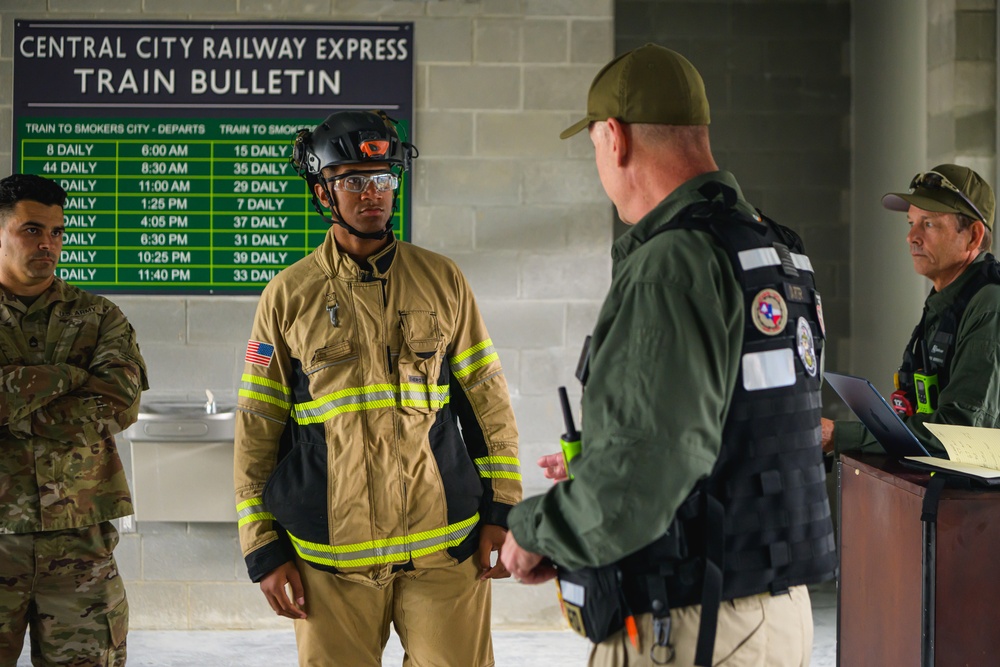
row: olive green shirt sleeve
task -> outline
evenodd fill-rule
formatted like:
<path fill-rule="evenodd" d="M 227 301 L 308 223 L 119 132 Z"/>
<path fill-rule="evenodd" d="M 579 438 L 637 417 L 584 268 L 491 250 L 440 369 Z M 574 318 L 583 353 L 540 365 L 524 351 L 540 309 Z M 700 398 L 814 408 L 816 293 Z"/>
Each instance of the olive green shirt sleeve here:
<path fill-rule="evenodd" d="M 1000 289 L 989 285 L 972 299 L 960 323 L 948 384 L 940 392 L 938 408 L 934 413 L 920 413 L 904 418 L 905 423 L 931 454 L 945 454 L 944 448 L 926 427 L 927 422 L 994 428 L 1000 427 Z M 880 452 L 884 451 L 861 423 L 837 421 L 834 428 L 834 445 L 837 452 L 855 450 Z"/>
<path fill-rule="evenodd" d="M 667 532 L 677 510 L 698 481 L 709 474 L 720 452 L 724 419 L 735 381 L 741 350 L 742 298 L 727 258 L 708 236 L 699 232 L 670 232 L 650 242 L 660 248 L 651 260 L 665 276 L 635 268 L 636 279 L 615 280 L 595 329 L 590 378 L 583 396 L 582 452 L 571 464 L 574 479 L 555 484 L 546 494 L 527 499 L 511 511 L 510 527 L 522 548 L 551 557 L 555 562 L 570 569 L 612 563 L 648 544 Z"/>

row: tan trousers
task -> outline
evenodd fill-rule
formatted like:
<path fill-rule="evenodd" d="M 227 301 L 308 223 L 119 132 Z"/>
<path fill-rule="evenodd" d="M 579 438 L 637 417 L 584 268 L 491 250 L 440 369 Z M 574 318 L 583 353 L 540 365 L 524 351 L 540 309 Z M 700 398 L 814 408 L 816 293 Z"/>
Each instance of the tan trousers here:
<path fill-rule="evenodd" d="M 300 667 L 379 667 L 391 624 L 399 637 L 404 651 L 403 667 L 492 667 L 494 663 L 490 631 L 491 588 L 489 581 L 478 581 L 479 571 L 475 556 L 453 567 L 397 573 L 390 581 L 378 586 L 323 572 L 298 561 L 305 593 L 307 619 L 294 621 Z"/>
<path fill-rule="evenodd" d="M 720 607 L 713 661 L 715 667 L 809 667 L 813 637 L 813 623 L 810 599 L 806 586 L 798 586 L 790 589 L 788 594 L 774 596 L 763 594 L 723 602 Z M 666 663 L 667 653 L 660 649 L 650 658 L 653 632 L 652 614 L 644 614 L 636 619 L 640 638 L 640 651 L 636 650 L 624 632 L 614 634 L 593 649 L 589 662 L 590 667 L 655 667 L 664 664 L 674 667 L 689 667 L 693 665 L 701 608 L 697 605 L 671 610 L 671 628 L 670 643 L 674 651 L 674 658 Z"/>

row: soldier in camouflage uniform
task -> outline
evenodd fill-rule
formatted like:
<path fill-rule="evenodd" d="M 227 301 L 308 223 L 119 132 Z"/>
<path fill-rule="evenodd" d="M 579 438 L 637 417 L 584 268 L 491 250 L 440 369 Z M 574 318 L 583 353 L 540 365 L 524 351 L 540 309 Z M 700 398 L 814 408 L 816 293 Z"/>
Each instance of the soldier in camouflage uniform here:
<path fill-rule="evenodd" d="M 107 299 L 79 290 L 54 275 L 62 246 L 66 193 L 58 184 L 42 177 L 18 174 L 0 180 L 0 388 L 0 584 L 0 667 L 15 666 L 30 623 L 32 665 L 124 665 L 128 610 L 123 584 L 112 553 L 119 537 L 110 520 L 133 513 L 130 494 L 113 436 L 136 420 L 141 390 L 148 388 L 145 368 L 132 328 L 121 311 Z"/>

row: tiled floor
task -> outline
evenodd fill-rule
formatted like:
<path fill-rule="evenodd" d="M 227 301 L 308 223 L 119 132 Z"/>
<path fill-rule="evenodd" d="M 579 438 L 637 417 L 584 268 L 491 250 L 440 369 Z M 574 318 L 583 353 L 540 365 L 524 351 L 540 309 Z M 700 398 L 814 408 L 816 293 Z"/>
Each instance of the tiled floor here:
<path fill-rule="evenodd" d="M 129 667 L 294 667 L 296 660 L 294 634 L 290 631 L 134 631 L 129 634 Z M 519 631 L 493 631 L 497 667 L 580 667 L 586 664 L 590 644 L 569 630 L 529 632 Z M 834 667 L 836 663 L 836 595 L 835 588 L 831 585 L 812 589 L 815 632 L 812 667 Z M 382 663 L 387 667 L 398 666 L 402 661 L 402 649 L 392 635 Z M 26 649 L 16 667 L 30 667 Z"/>

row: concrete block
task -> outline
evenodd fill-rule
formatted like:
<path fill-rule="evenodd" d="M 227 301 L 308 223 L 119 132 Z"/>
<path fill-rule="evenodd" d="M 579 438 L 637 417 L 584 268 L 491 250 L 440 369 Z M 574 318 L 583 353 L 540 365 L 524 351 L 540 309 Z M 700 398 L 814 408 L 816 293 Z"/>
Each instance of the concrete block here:
<path fill-rule="evenodd" d="M 442 160 L 421 158 L 415 162 L 418 187 L 416 203 L 420 205 L 427 204 L 441 206 L 446 204 L 484 206 L 520 203 L 520 173 L 521 163 L 511 160 L 490 160 L 456 159 Z"/>
<path fill-rule="evenodd" d="M 835 34 L 832 38 L 804 40 L 791 38 L 768 40 L 765 46 L 765 72 L 769 75 L 773 73 L 805 76 L 818 75 L 823 76 L 840 75 L 849 76 L 849 68 L 845 69 L 841 47 L 847 36 L 839 40 Z"/>
<path fill-rule="evenodd" d="M 587 92 L 594 77 L 601 68 L 597 64 L 591 65 L 539 66 L 526 67 L 524 71 L 524 109 L 530 109 L 574 111 L 582 115 L 586 108 L 586 100 Z"/>
<path fill-rule="evenodd" d="M 612 18 L 614 14 L 614 0 L 524 0 L 524 13 L 529 16 L 536 15 L 586 17 L 601 17 Z"/>
<path fill-rule="evenodd" d="M 475 155 L 482 157 L 545 157 L 554 158 L 566 156 L 567 146 L 559 138 L 559 134 L 566 126 L 563 121 L 563 115 L 551 112 L 524 111 L 522 112 L 483 112 L 477 115 L 475 138 Z"/>
<path fill-rule="evenodd" d="M 191 523 L 189 532 L 180 535 L 142 534 L 142 568 L 144 581 L 236 581 L 236 563 L 243 563 L 235 525 L 227 524 L 201 524 Z M 220 480 L 220 484 L 231 484 L 231 480 Z"/>
<path fill-rule="evenodd" d="M 481 0 L 482 12 L 482 16 L 522 16 L 522 11 L 520 0 Z"/>
<path fill-rule="evenodd" d="M 126 592 L 129 602 L 129 625 L 131 630 L 166 630 L 187 629 L 191 627 L 189 623 L 189 586 L 185 583 L 169 583 L 137 581 L 126 583 Z"/>
<path fill-rule="evenodd" d="M 996 142 L 996 112 L 994 108 L 965 116 L 961 116 L 955 119 L 955 149 L 963 153 L 970 154 L 995 155 Z"/>
<path fill-rule="evenodd" d="M 469 2 L 466 0 L 434 0 L 436 1 L 426 3 L 426 11 L 427 15 L 435 17 L 440 16 L 477 16 L 481 14 L 483 10 L 481 2 Z"/>
<path fill-rule="evenodd" d="M 955 9 L 959 11 L 972 10 L 995 10 L 997 7 L 997 0 L 955 0 Z"/>
<path fill-rule="evenodd" d="M 546 396 L 557 391 L 558 386 L 565 386 L 572 390 L 580 386 L 574 376 L 579 356 L 579 349 L 571 343 L 564 347 L 556 347 L 537 350 L 525 350 L 522 354 L 522 374 L 518 377 L 521 396 Z M 579 413 L 578 407 L 574 407 L 574 415 Z"/>
<path fill-rule="evenodd" d="M 595 63 L 602 66 L 613 57 L 614 49 L 614 26 L 611 20 L 574 20 L 571 24 L 570 51 L 570 60 L 574 63 Z"/>
<path fill-rule="evenodd" d="M 588 131 L 583 130 L 563 141 L 564 141 L 569 149 L 568 154 L 569 158 L 577 158 L 591 162 L 595 162 L 595 156 L 594 145 L 590 139 Z M 585 116 L 586 112 L 586 89 L 581 94 L 581 103 L 578 111 L 564 115 L 565 122 L 563 129 L 567 128 L 574 124 Z"/>
<path fill-rule="evenodd" d="M 767 3 L 738 3 L 733 5 L 730 14 L 730 29 L 734 35 L 751 35 L 759 39 L 781 38 L 790 35 L 796 35 L 801 38 L 823 38 L 833 34 L 850 34 L 850 4 L 845 2 L 841 3 L 792 2 L 769 2 Z M 713 25 L 714 22 L 705 24 L 706 29 Z"/>
<path fill-rule="evenodd" d="M 489 324 L 491 337 L 495 345 L 523 350 L 562 346 L 565 327 L 565 308 L 560 302 L 531 302 L 508 300 L 488 300 L 479 302 L 480 309 L 485 320 Z"/>
<path fill-rule="evenodd" d="M 610 281 L 610 269 L 605 255 L 583 255 L 547 256 L 527 255 L 520 258 L 521 270 L 522 296 L 531 299 L 571 299 L 594 300 L 602 297 Z"/>
<path fill-rule="evenodd" d="M 492 592 L 493 601 L 492 614 L 493 627 L 508 630 L 522 629 L 527 630 L 561 630 L 567 627 L 561 613 L 555 585 L 552 581 L 539 585 L 529 586 L 516 582 L 512 579 L 494 580 Z M 586 644 L 586 639 L 580 638 L 580 644 Z M 585 654 L 582 650 L 581 656 Z"/>
<path fill-rule="evenodd" d="M 503 65 L 490 66 L 433 65 L 428 68 L 428 96 L 427 103 L 429 108 L 462 109 L 518 109 L 521 103 L 521 72 L 519 67 Z"/>
<path fill-rule="evenodd" d="M 452 112 L 444 110 L 417 111 L 416 126 L 413 143 L 417 144 L 423 158 L 436 157 L 472 156 L 474 141 L 474 114 L 470 112 Z"/>
<path fill-rule="evenodd" d="M 594 161 L 559 161 L 537 160 L 523 165 L 522 178 L 524 197 L 525 202 L 532 204 L 556 204 L 605 203 L 607 199 L 600 182 Z"/>
<path fill-rule="evenodd" d="M 8 82 L 13 82 L 13 64 L 12 60 L 4 60 L 0 62 L 0 80 Z M 0 86 L 0 105 L 7 106 L 12 104 L 13 85 Z"/>
<path fill-rule="evenodd" d="M 124 13 L 137 13 L 142 11 L 142 0 L 50 0 L 48 8 L 50 12 L 66 11 L 79 12 Z"/>
<path fill-rule="evenodd" d="M 401 2 L 394 0 L 334 0 L 333 13 L 338 19 L 347 18 L 356 18 L 362 20 L 370 20 L 374 16 L 397 19 L 413 16 L 423 16 L 426 3 L 418 1 L 414 2 Z"/>
<path fill-rule="evenodd" d="M 21 18 L 20 14 L 26 12 L 34 12 L 43 13 L 46 11 L 48 4 L 47 0 L 0 0 L 0 11 L 9 12 L 19 12 L 18 18 Z"/>
<path fill-rule="evenodd" d="M 414 49 L 415 59 L 420 63 L 449 62 L 470 63 L 473 58 L 473 23 L 467 19 L 447 18 L 424 19 L 414 21 Z"/>
<path fill-rule="evenodd" d="M 514 251 L 530 248 L 540 251 L 561 251 L 565 242 L 565 227 L 557 218 L 557 212 L 551 207 L 542 208 L 538 207 L 505 206 L 481 208 L 475 211 L 475 247 L 485 251 L 505 250 Z"/>
<path fill-rule="evenodd" d="M 141 560 L 141 537 L 137 532 L 128 534 L 120 534 L 120 541 L 114 552 L 114 556 L 119 572 L 128 588 L 133 581 L 138 581 L 142 579 Z"/>
<path fill-rule="evenodd" d="M 955 22 L 956 59 L 994 62 L 996 55 L 996 13 L 994 9 L 989 11 L 960 11 L 956 13 Z"/>
<path fill-rule="evenodd" d="M 183 297 L 161 296 L 136 296 L 110 295 L 109 297 L 123 312 L 136 331 L 137 339 L 144 353 L 149 347 L 163 343 L 172 344 L 183 343 L 186 339 L 186 302 Z"/>
<path fill-rule="evenodd" d="M 144 347 L 142 351 L 146 363 L 151 388 L 161 391 L 189 391 L 207 388 L 222 391 L 232 390 L 232 387 L 218 386 L 224 382 L 231 382 L 237 372 L 236 363 L 237 356 L 232 346 L 188 346 L 158 344 Z M 244 353 L 245 343 L 238 353 L 241 361 Z M 242 370 L 242 362 L 238 369 Z"/>
<path fill-rule="evenodd" d="M 569 21 L 560 18 L 552 19 L 529 19 L 522 21 L 522 61 L 526 63 L 562 63 L 568 61 L 568 35 Z"/>
<path fill-rule="evenodd" d="M 474 248 L 475 209 L 471 207 L 437 206 L 424 206 L 415 208 L 412 240 L 416 245 L 448 255 L 455 252 L 469 252 Z"/>
<path fill-rule="evenodd" d="M 455 253 L 451 257 L 463 271 L 478 301 L 516 298 L 519 294 L 517 262 L 516 257 L 513 253 L 481 252 Z"/>
<path fill-rule="evenodd" d="M 522 21 L 504 18 L 482 18 L 475 21 L 474 32 L 474 62 L 505 63 L 514 63 L 521 61 L 522 27 Z"/>
<path fill-rule="evenodd" d="M 578 360 L 586 336 L 591 334 L 597 321 L 604 299 L 604 294 L 600 299 L 590 302 L 572 302 L 567 304 L 565 341 L 568 348 L 573 351 Z"/>
<path fill-rule="evenodd" d="M 558 435 L 564 431 L 562 414 L 557 394 L 554 390 L 550 395 L 537 395 L 516 397 L 513 401 L 514 412 L 517 417 L 520 439 L 525 442 L 532 442 L 551 443 L 551 446 L 558 446 Z M 580 415 L 575 412 L 579 428 Z M 556 450 L 552 449 L 545 453 L 550 453 Z"/>
<path fill-rule="evenodd" d="M 956 91 L 958 84 L 956 80 L 956 66 L 954 62 L 950 62 L 931 68 L 927 75 L 927 113 L 931 116 L 952 112 L 956 104 Z"/>
<path fill-rule="evenodd" d="M 210 630 L 269 629 L 274 630 L 287 628 L 292 624 L 289 620 L 275 614 L 268 604 L 258 585 L 246 581 L 245 583 L 209 583 L 192 585 L 190 589 L 190 611 L 191 627 Z"/>
<path fill-rule="evenodd" d="M 299 18 L 319 16 L 330 16 L 332 9 L 332 0 L 240 0 L 240 15 L 255 14 L 263 14 L 273 16 L 286 16 Z"/>
<path fill-rule="evenodd" d="M 211 345 L 228 344 L 244 348 L 250 335 L 259 297 L 240 296 L 238 297 L 193 297 L 188 300 L 188 342 L 193 345 Z"/>
<path fill-rule="evenodd" d="M 144 0 L 143 12 L 147 14 L 193 14 L 201 16 L 211 13 L 229 16 L 235 16 L 239 8 L 238 0 Z"/>
<path fill-rule="evenodd" d="M 928 23 L 927 32 L 927 66 L 931 68 L 946 64 L 955 60 L 957 47 L 956 38 L 956 28 L 954 15 L 950 14 L 947 21 L 936 21 Z"/>
<path fill-rule="evenodd" d="M 955 105 L 957 110 L 982 110 L 994 108 L 996 103 L 996 65 L 990 62 L 960 61 L 955 64 Z"/>

